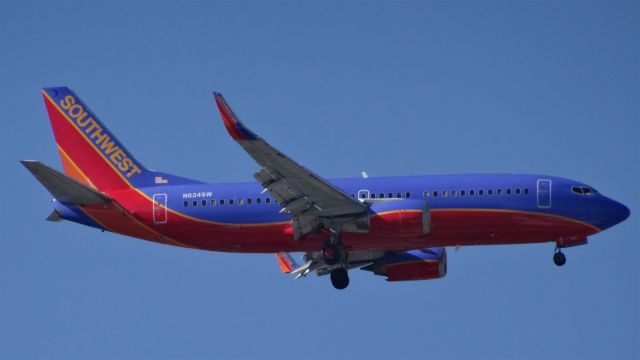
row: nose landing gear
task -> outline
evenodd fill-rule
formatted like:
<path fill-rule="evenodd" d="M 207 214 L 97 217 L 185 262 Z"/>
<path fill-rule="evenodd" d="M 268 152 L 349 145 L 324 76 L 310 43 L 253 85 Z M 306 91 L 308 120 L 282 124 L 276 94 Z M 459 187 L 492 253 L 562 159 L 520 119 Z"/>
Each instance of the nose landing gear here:
<path fill-rule="evenodd" d="M 565 265 L 566 261 L 566 256 L 562 252 L 560 248 L 556 248 L 553 258 L 553 260 L 555 264 L 556 265 L 561 267 L 561 266 Z"/>

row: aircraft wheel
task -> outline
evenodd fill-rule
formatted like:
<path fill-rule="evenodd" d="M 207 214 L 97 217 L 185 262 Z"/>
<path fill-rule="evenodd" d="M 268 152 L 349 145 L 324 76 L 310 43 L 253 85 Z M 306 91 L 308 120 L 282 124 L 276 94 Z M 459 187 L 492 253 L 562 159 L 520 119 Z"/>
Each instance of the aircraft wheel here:
<path fill-rule="evenodd" d="M 347 270 L 343 268 L 337 268 L 332 271 L 330 275 L 332 284 L 335 288 L 341 290 L 346 288 L 349 284 L 349 278 Z"/>
<path fill-rule="evenodd" d="M 555 265 L 559 266 L 563 266 L 566 262 L 566 256 L 559 250 L 557 250 L 553 257 L 553 262 L 554 260 Z"/>
<path fill-rule="evenodd" d="M 340 259 L 340 254 L 339 250 L 337 246 L 332 244 L 327 244 L 323 247 L 322 252 L 322 253 L 324 260 L 324 262 L 328 265 L 332 265 L 337 264 Z"/>

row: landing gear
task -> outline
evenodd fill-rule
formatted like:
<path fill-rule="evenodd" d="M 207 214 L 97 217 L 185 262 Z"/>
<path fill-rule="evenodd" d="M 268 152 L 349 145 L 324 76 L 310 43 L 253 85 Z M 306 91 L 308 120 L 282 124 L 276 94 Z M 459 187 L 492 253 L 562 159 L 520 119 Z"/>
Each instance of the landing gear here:
<path fill-rule="evenodd" d="M 338 263 L 340 259 L 340 252 L 337 245 L 330 243 L 326 243 L 322 250 L 322 253 L 324 261 L 327 265 L 334 265 Z"/>
<path fill-rule="evenodd" d="M 331 273 L 330 275 L 332 284 L 335 288 L 341 290 L 346 288 L 349 284 L 349 279 L 347 270 L 345 268 L 339 267 L 341 268 L 334 269 Z"/>
<path fill-rule="evenodd" d="M 327 265 L 333 265 L 337 264 L 340 260 L 340 252 L 339 247 L 341 243 L 340 230 L 330 229 L 331 236 L 325 243 L 322 249 L 322 253 L 324 261 Z"/>
<path fill-rule="evenodd" d="M 559 266 L 563 266 L 566 262 L 566 256 L 562 252 L 560 248 L 556 248 L 553 258 L 555 265 Z"/>

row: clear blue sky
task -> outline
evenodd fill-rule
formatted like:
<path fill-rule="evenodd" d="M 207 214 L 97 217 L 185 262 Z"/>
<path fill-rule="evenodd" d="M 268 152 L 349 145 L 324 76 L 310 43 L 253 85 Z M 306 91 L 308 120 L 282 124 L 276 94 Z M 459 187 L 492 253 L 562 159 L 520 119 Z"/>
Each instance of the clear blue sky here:
<path fill-rule="evenodd" d="M 640 357 L 640 243 L 640 164 L 640 10 L 639 1 L 433 2 L 185 2 L 123 2 L 9 1 L 0 1 L 1 188 L 0 293 L 0 359 L 197 359 L 228 358 L 305 359 L 348 358 L 627 359 Z M 464 248 L 449 255 L 449 275 L 441 281 L 390 283 L 361 271 L 352 272 L 350 289 L 336 292 L 325 277 L 296 281 L 281 274 L 272 255 L 212 253 L 162 246 L 67 223 L 49 223 L 50 196 L 17 161 L 34 158 L 61 167 L 39 90 L 42 86 L 71 86 L 146 166 L 211 182 L 250 180 L 256 164 L 226 135 L 210 93 L 220 90 L 249 126 L 289 155 L 326 177 L 358 176 L 365 169 L 371 176 L 479 172 L 543 173 L 579 179 L 632 208 L 630 220 L 590 239 L 590 245 L 566 250 L 569 262 L 562 270 L 552 264 L 553 244 Z"/>

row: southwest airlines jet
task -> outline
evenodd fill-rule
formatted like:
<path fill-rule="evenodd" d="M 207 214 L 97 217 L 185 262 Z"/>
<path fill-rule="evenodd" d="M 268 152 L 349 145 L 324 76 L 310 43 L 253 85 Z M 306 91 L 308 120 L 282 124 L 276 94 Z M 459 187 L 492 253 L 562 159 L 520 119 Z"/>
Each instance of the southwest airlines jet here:
<path fill-rule="evenodd" d="M 39 180 L 54 197 L 50 221 L 68 220 L 99 229 L 160 243 L 203 250 L 248 253 L 275 253 L 281 271 L 303 277 L 313 272 L 319 275 L 329 275 L 334 288 L 343 289 L 349 285 L 348 269 L 359 268 L 392 281 L 437 279 L 445 276 L 447 271 L 446 246 L 494 245 L 555 242 L 554 263 L 561 267 L 567 260 L 561 249 L 587 243 L 587 237 L 620 223 L 629 216 L 629 209 L 581 182 L 547 175 L 486 174 L 390 177 L 337 179 L 325 179 L 283 154 L 245 126 L 218 92 L 213 97 L 229 135 L 257 162 L 256 182 L 211 184 L 145 168 L 107 128 L 73 91 L 66 87 L 44 88 L 43 94 L 64 172 L 60 172 L 38 161 L 22 161 L 23 165 Z M 296 264 L 288 252 L 305 252 L 303 265 Z"/>

